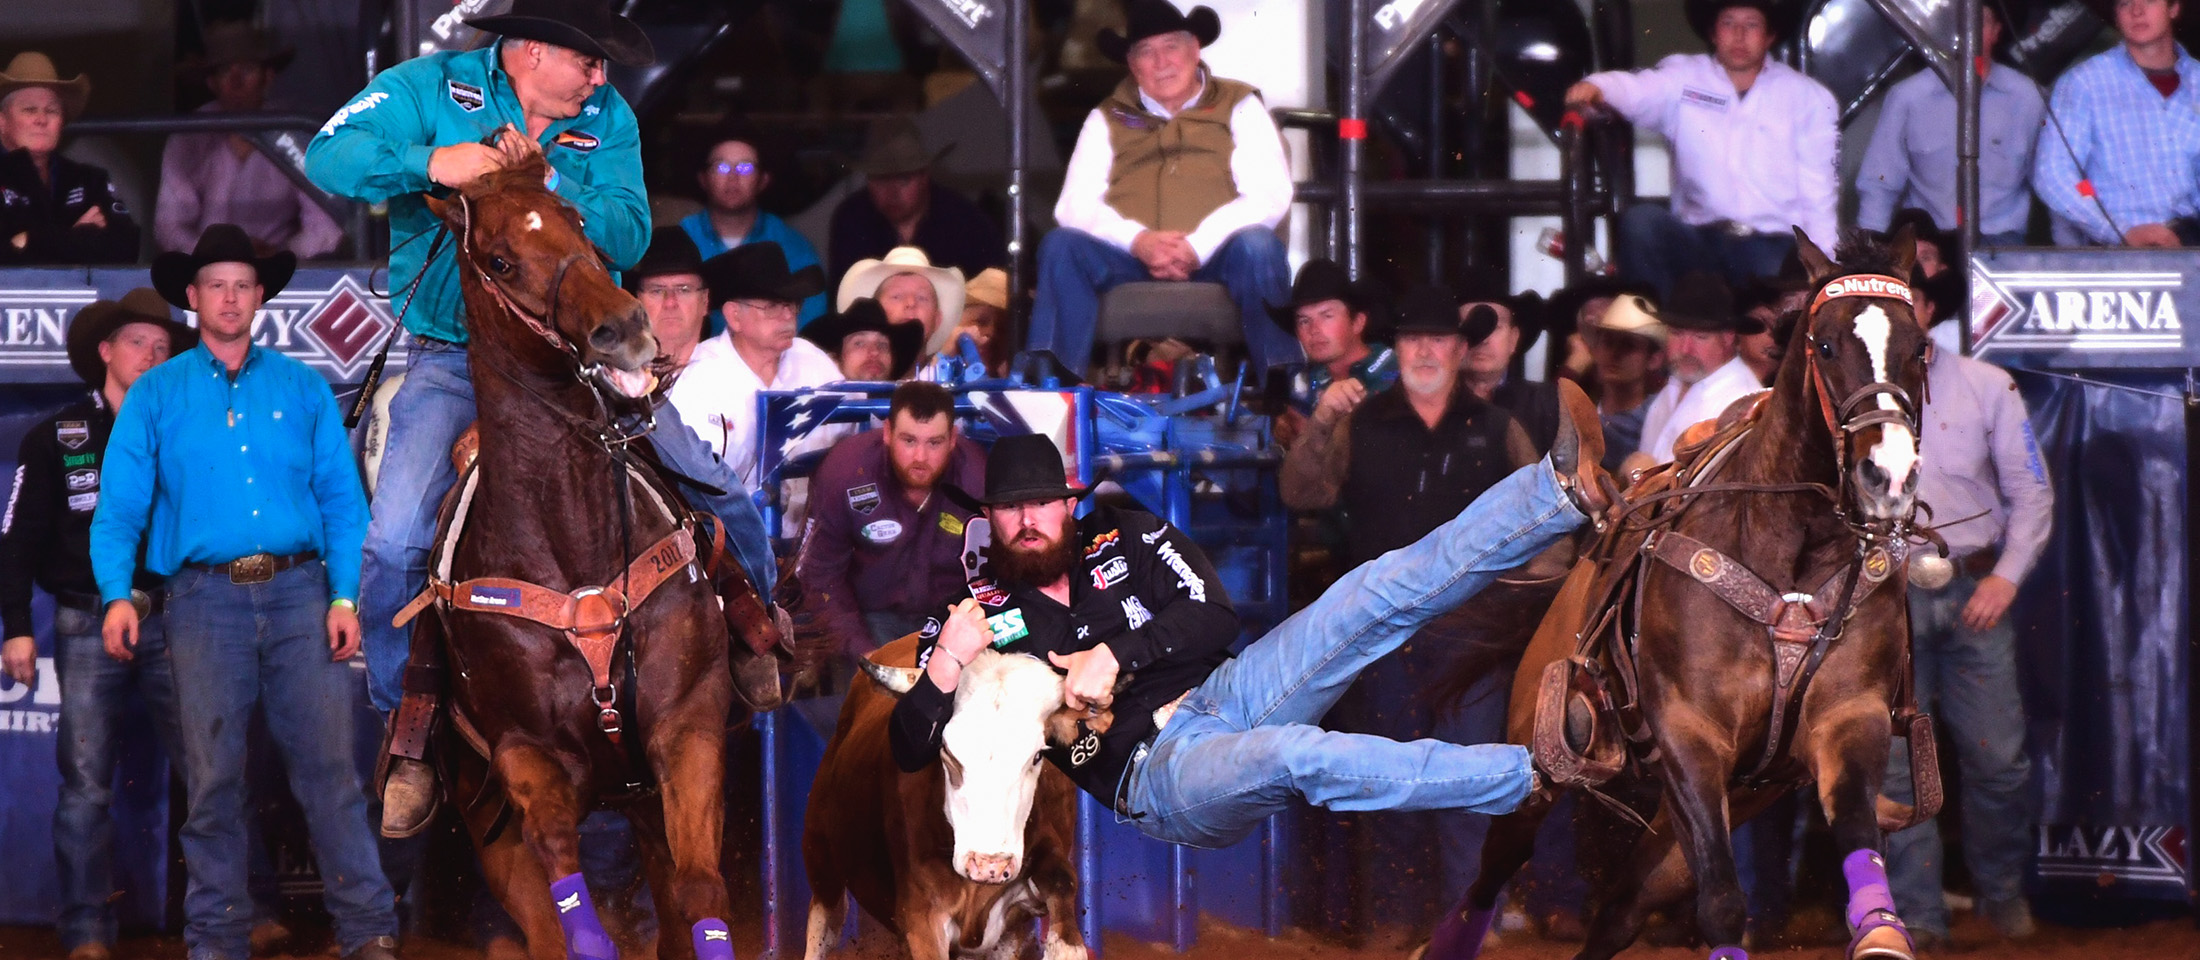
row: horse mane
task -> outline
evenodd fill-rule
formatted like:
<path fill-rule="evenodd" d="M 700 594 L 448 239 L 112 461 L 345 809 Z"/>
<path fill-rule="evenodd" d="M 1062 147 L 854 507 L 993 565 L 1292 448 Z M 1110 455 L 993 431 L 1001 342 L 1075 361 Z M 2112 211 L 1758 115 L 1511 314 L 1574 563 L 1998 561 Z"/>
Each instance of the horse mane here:
<path fill-rule="evenodd" d="M 486 173 L 462 188 L 460 192 L 472 200 L 513 190 L 529 190 L 549 192 L 544 183 L 551 171 L 547 159 L 539 153 L 530 153 L 518 162 Z"/>
<path fill-rule="evenodd" d="M 1891 241 L 1873 232 L 1852 229 L 1844 235 L 1833 253 L 1833 260 L 1840 271 L 1834 276 L 1845 276 L 1861 274 L 1876 274 L 1891 275 L 1897 268 L 1896 253 Z M 1909 280 L 1906 275 L 1897 279 Z"/>

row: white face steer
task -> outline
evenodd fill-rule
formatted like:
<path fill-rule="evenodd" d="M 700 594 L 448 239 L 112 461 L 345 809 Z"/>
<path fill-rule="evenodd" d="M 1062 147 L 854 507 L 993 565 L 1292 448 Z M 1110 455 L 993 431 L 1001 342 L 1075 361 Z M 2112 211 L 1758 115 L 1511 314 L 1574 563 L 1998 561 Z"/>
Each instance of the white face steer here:
<path fill-rule="evenodd" d="M 945 775 L 945 812 L 953 832 L 953 866 L 959 874 L 977 883 L 1005 883 L 1021 875 L 1025 839 L 1046 744 L 1047 719 L 1062 706 L 1062 677 L 1039 659 L 1019 654 L 1004 655 L 990 650 L 981 652 L 962 671 L 955 695 L 955 712 L 943 731 L 942 763 Z"/>

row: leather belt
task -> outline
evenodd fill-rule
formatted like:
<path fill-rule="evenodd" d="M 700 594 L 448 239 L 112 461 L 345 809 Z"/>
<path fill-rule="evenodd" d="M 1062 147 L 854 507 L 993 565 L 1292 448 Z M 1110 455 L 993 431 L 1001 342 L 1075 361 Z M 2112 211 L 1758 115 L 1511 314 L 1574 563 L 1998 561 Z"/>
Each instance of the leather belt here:
<path fill-rule="evenodd" d="M 54 595 L 56 603 L 88 614 L 96 618 L 104 615 L 105 606 L 96 593 L 63 591 Z M 164 607 L 164 590 L 156 588 L 150 590 L 134 589 L 132 594 L 149 597 L 149 604 L 144 615 L 160 614 Z"/>
<path fill-rule="evenodd" d="M 1974 579 L 1980 579 L 1992 574 L 2002 554 L 1998 548 L 1989 546 L 1965 555 L 1957 564 L 1964 574 Z"/>
<path fill-rule="evenodd" d="M 189 564 L 191 568 L 225 575 L 233 584 L 244 585 L 270 582 L 275 574 L 318 559 L 317 551 L 310 551 L 284 556 L 278 556 L 266 553 L 253 554 L 220 564 Z"/>

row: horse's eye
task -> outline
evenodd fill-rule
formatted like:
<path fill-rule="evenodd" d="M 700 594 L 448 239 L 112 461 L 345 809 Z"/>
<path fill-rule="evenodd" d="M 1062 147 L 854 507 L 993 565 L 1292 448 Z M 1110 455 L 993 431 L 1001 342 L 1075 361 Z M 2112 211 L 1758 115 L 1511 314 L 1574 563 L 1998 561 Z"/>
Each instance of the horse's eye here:
<path fill-rule="evenodd" d="M 1828 341 L 1821 340 L 1815 343 L 1816 350 L 1822 359 L 1831 359 L 1834 353 L 1832 344 Z"/>
<path fill-rule="evenodd" d="M 493 271 L 501 275 L 510 273 L 512 268 L 509 262 L 500 257 L 493 256 L 490 261 L 490 265 Z"/>

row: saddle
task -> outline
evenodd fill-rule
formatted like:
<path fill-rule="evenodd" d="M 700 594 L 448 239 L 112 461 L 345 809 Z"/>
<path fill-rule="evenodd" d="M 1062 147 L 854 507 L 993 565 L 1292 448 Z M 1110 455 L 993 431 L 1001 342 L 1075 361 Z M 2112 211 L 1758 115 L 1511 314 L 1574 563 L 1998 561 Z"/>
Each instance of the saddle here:
<path fill-rule="evenodd" d="M 1642 710 L 1635 657 L 1643 598 L 1642 579 L 1653 562 L 1683 574 L 1765 629 L 1774 655 L 1773 700 L 1764 755 L 1740 780 L 1751 786 L 1793 785 L 1807 780 L 1806 768 L 1786 756 L 1806 690 L 1820 663 L 1862 601 L 1904 567 L 1908 543 L 1861 543 L 1856 558 L 1811 592 L 1782 592 L 1734 558 L 1672 528 L 1693 503 L 1719 492 L 1713 481 L 1743 439 L 1756 427 L 1767 392 L 1736 400 L 1717 420 L 1699 423 L 1684 433 L 1673 460 L 1638 475 L 1615 516 L 1632 520 L 1608 524 L 1584 556 L 1592 572 L 1574 654 L 1547 665 L 1538 685 L 1532 747 L 1539 765 L 1560 785 L 1593 788 L 1617 776 L 1631 760 L 1644 764 L 1657 759 L 1652 733 Z M 1906 656 L 1895 720 L 1910 749 L 1917 804 L 1909 810 L 1883 809 L 1882 820 L 1905 826 L 1933 817 L 1940 803 L 1937 755 L 1930 717 L 1915 710 Z"/>

